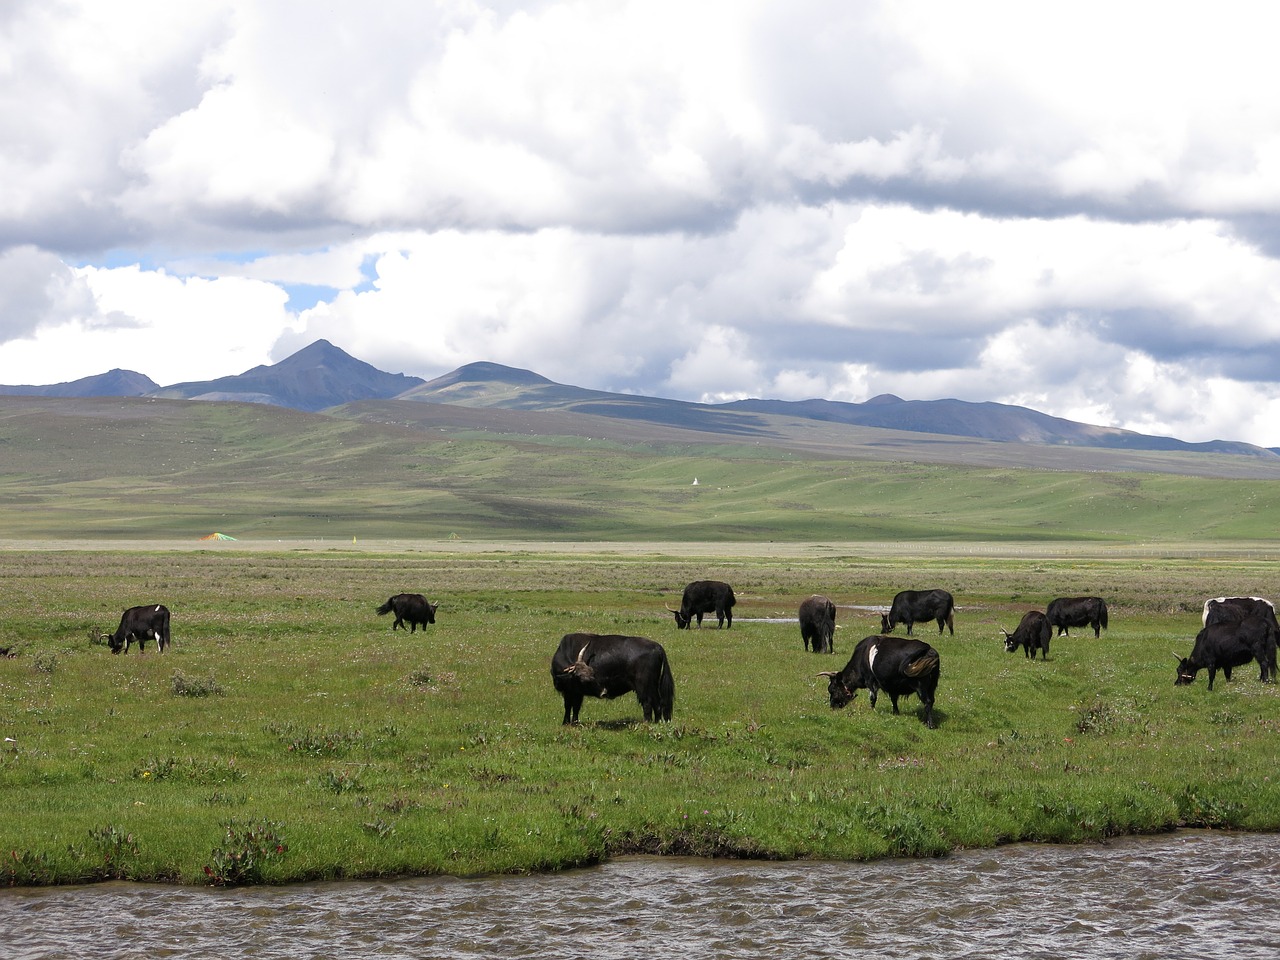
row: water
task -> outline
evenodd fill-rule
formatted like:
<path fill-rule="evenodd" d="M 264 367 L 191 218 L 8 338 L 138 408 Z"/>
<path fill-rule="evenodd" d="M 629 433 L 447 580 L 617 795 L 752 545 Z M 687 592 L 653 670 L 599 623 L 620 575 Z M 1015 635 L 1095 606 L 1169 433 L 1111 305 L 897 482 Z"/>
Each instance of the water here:
<path fill-rule="evenodd" d="M 80 887 L 0 891 L 0 956 L 17 960 L 56 958 L 346 958 L 545 957 L 631 960 L 645 956 L 680 958 L 760 958 L 786 960 L 857 956 L 908 958 L 1064 958 L 1273 960 L 1280 952 L 1280 836 L 1190 832 L 1086 846 L 1022 845 L 956 854 L 944 859 L 863 864 L 799 862 L 777 864 L 640 858 L 557 875 L 467 880 L 444 878 L 222 890 L 115 883 Z"/>

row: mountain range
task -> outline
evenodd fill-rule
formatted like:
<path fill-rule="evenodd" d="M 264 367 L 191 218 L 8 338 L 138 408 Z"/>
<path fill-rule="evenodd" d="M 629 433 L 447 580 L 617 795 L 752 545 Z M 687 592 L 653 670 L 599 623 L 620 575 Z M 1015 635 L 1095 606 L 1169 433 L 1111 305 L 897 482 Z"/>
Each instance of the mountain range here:
<path fill-rule="evenodd" d="M 1241 455 L 1260 458 L 1280 458 L 1280 450 L 1225 440 L 1196 443 L 1072 421 L 1016 405 L 955 400 L 905 400 L 887 393 L 859 404 L 819 399 L 800 401 L 756 399 L 710 404 L 608 392 L 557 383 L 534 372 L 487 362 L 470 363 L 433 380 L 383 372 L 324 340 L 318 340 L 282 361 L 218 379 L 161 386 L 140 373 L 118 369 L 79 380 L 43 386 L 1 386 L 0 395 L 82 398 L 119 396 L 264 403 L 313 413 L 364 401 L 399 401 L 518 411 L 572 413 L 745 438 L 759 430 L 762 417 L 779 417 L 924 434 L 975 438 L 1006 443 L 1103 448 L 1133 451 L 1167 451 Z"/>

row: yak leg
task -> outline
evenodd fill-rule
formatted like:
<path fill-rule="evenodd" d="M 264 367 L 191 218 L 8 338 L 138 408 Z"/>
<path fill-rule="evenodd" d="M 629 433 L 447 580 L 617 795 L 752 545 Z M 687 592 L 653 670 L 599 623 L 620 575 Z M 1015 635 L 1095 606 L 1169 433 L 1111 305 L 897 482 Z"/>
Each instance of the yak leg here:
<path fill-rule="evenodd" d="M 566 693 L 563 696 L 565 706 L 565 710 L 562 725 L 577 724 L 579 713 L 583 700 L 582 694 L 573 695 Z"/>
<path fill-rule="evenodd" d="M 934 702 L 932 697 L 926 700 L 922 695 L 921 699 L 924 707 L 924 714 L 923 718 L 927 728 L 936 729 L 936 723 L 933 716 L 933 706 Z"/>

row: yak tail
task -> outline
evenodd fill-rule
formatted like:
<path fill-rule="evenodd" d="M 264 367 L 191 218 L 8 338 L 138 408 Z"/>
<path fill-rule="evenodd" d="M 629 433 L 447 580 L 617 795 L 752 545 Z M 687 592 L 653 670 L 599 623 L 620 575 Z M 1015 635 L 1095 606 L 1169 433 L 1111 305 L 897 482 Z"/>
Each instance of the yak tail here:
<path fill-rule="evenodd" d="M 913 678 L 938 667 L 940 660 L 939 656 L 934 650 L 921 656 L 907 665 L 904 671 L 906 675 Z"/>
<path fill-rule="evenodd" d="M 1100 601 L 1099 620 L 1100 625 L 1104 628 L 1108 628 L 1108 613 L 1105 601 Z"/>
<path fill-rule="evenodd" d="M 393 608 L 393 604 L 391 599 L 388 599 L 388 601 L 377 608 L 376 613 L 379 615 L 384 615 L 391 612 Z"/>
<path fill-rule="evenodd" d="M 667 660 L 664 654 L 658 685 L 659 712 L 661 720 L 670 721 L 672 716 L 674 700 L 674 679 Z"/>

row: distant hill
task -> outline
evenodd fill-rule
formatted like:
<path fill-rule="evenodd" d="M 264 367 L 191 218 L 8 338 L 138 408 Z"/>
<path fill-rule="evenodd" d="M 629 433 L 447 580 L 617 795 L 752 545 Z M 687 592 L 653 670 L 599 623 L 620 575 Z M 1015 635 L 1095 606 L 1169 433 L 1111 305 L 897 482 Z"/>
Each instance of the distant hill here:
<path fill-rule="evenodd" d="M 729 434 L 753 433 L 753 422 L 743 414 L 767 415 L 911 432 L 975 438 L 1008 443 L 1059 445 L 1141 451 L 1168 451 L 1224 454 L 1280 459 L 1276 451 L 1241 442 L 1217 441 L 1194 443 L 1114 428 L 1084 424 L 1048 415 L 1023 407 L 992 402 L 977 403 L 957 400 L 908 401 L 886 393 L 860 404 L 825 400 L 788 401 L 774 400 L 746 400 L 714 405 L 605 392 L 555 383 L 530 371 L 489 363 L 474 363 L 418 386 L 397 399 L 523 410 L 560 411 L 647 422 L 691 430 Z"/>
<path fill-rule="evenodd" d="M 698 431 L 731 434 L 752 432 L 752 419 L 738 414 L 726 415 L 722 407 L 661 398 L 613 393 L 557 383 L 530 371 L 487 362 L 468 364 L 400 395 L 397 399 L 529 411 L 561 411 L 619 419 L 640 421 Z"/>
<path fill-rule="evenodd" d="M 471 363 L 432 380 L 381 371 L 320 339 L 282 361 L 211 381 L 176 384 L 160 388 L 143 375 L 119 370 L 69 383 L 37 387 L 0 387 L 0 394 L 53 397 L 144 396 L 159 398 L 250 402 L 316 412 L 363 401 L 398 401 L 530 412 L 569 413 L 730 437 L 759 439 L 776 434 L 775 418 L 1027 445 L 1110 449 L 1127 451 L 1220 454 L 1280 461 L 1280 452 L 1245 443 L 1221 440 L 1194 443 L 1114 428 L 1079 423 L 1019 406 L 949 399 L 912 402 L 887 393 L 859 404 L 818 399 L 799 401 L 755 399 L 719 404 L 707 404 L 602 391 L 557 383 L 532 371 L 490 362 Z"/>
<path fill-rule="evenodd" d="M 1025 407 L 989 402 L 972 402 L 956 400 L 907 401 L 892 395 L 882 395 L 861 403 L 815 400 L 800 401 L 746 400 L 724 404 L 730 409 L 804 417 L 819 420 L 908 431 L 972 437 L 1007 442 L 1066 445 L 1135 450 L 1157 450 L 1276 457 L 1275 451 L 1242 442 L 1218 440 L 1194 443 L 1110 427 L 1090 425 L 1048 415 Z"/>
<path fill-rule="evenodd" d="M 78 398 L 109 397 L 131 397 L 142 396 L 159 389 L 159 385 L 143 374 L 116 368 L 108 372 L 72 381 L 48 385 L 0 385 L 0 395 Z"/>
<path fill-rule="evenodd" d="M 147 395 L 158 398 L 263 403 L 311 412 L 359 400 L 384 399 L 396 396 L 424 382 L 421 378 L 383 372 L 322 339 L 315 342 L 276 364 L 259 366 L 236 376 L 229 376 L 210 381 L 181 383 L 154 390 Z"/>
<path fill-rule="evenodd" d="M 1280 459 L 1006 443 L 731 411 L 721 414 L 745 426 L 732 436 L 563 411 L 528 411 L 397 400 L 367 400 L 312 413 L 271 405 L 198 403 L 150 398 L 57 398 L 0 396 L 0 453 L 4 466 L 0 524 L 7 542 L 45 539 L 194 541 L 214 531 L 268 544 L 292 537 L 316 538 L 344 551 L 371 540 L 494 541 L 813 542 L 842 553 L 841 543 L 1073 541 L 1176 544 L 1191 557 L 1256 540 L 1266 552 L 1280 521 Z M 854 549 L 850 557 L 877 556 L 876 546 Z"/>

